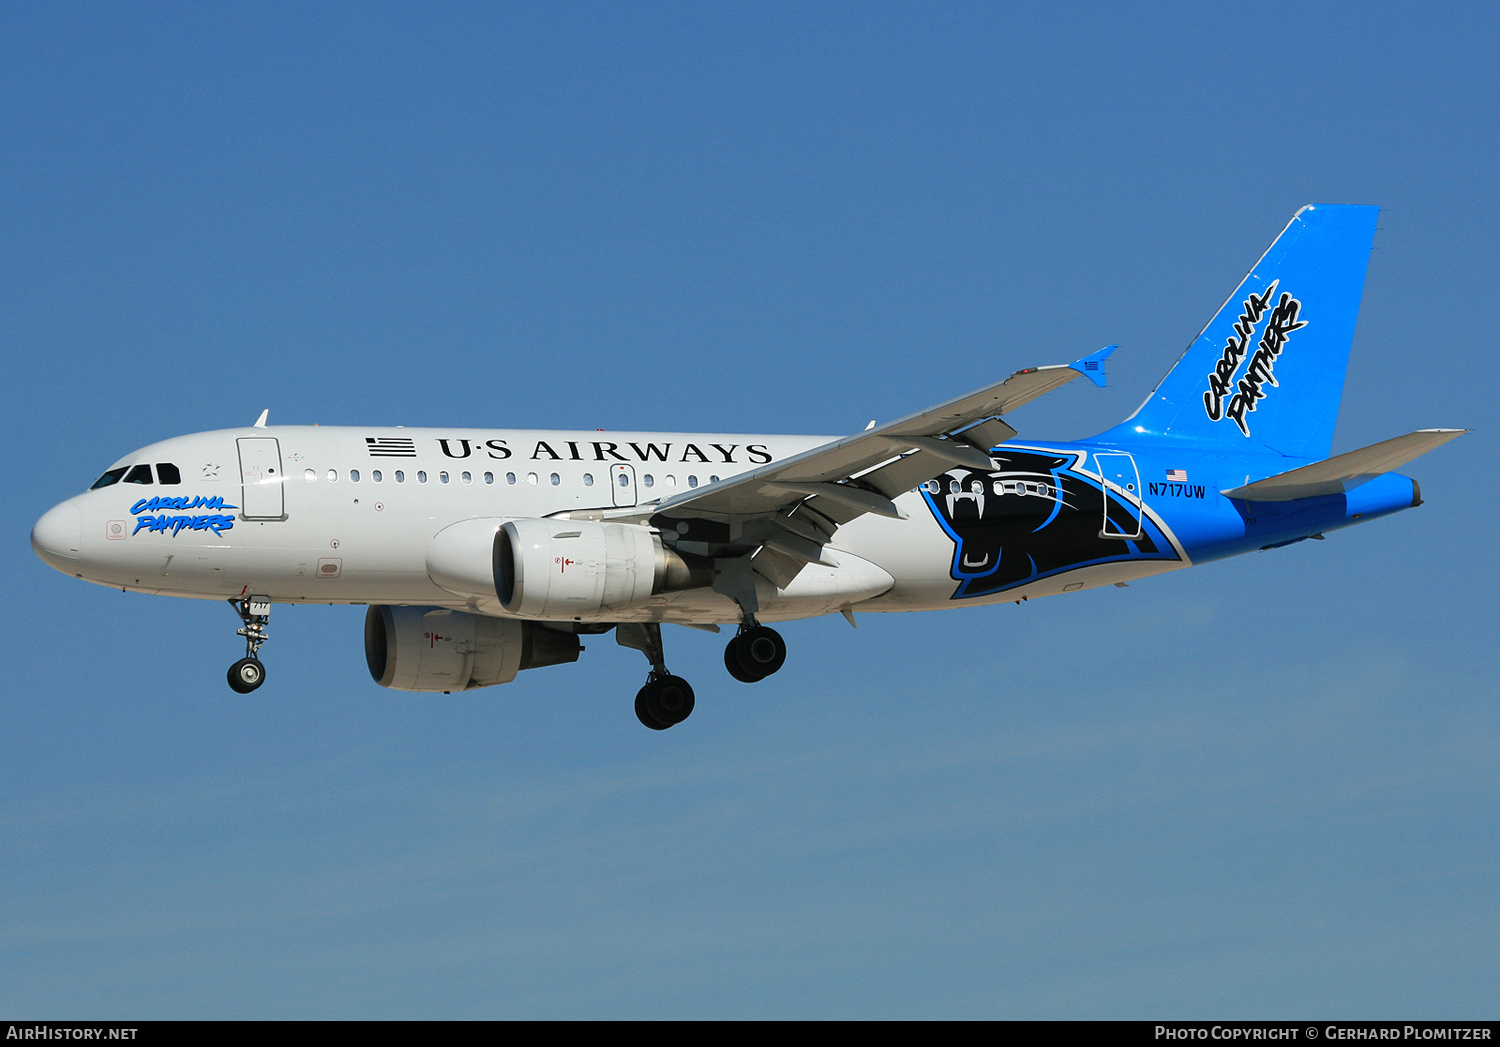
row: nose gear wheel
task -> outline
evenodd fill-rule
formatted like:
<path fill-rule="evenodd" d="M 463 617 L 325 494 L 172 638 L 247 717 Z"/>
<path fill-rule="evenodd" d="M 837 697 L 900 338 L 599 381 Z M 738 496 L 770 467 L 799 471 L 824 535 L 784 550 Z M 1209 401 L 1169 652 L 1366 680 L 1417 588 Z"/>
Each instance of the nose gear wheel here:
<path fill-rule="evenodd" d="M 259 687 L 263 683 L 265 676 L 264 666 L 259 660 L 252 658 L 244 658 L 233 664 L 228 671 L 228 681 L 230 688 L 238 693 L 247 694 Z"/>

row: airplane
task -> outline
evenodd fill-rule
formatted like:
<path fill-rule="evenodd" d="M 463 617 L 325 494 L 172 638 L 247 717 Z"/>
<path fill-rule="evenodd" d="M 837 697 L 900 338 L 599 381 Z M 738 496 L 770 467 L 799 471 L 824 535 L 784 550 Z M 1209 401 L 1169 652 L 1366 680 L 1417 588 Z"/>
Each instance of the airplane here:
<path fill-rule="evenodd" d="M 1254 550 L 1276 548 L 1422 504 L 1417 481 L 1391 471 L 1467 430 L 1425 429 L 1330 458 L 1332 438 L 1379 208 L 1313 204 L 1300 209 L 1138 410 L 1092 440 L 1024 441 L 1007 420 L 1016 409 L 1082 375 L 1102 387 L 1112 345 L 1066 365 L 1028 368 L 973 393 L 844 438 L 670 433 L 273 426 L 264 411 L 252 426 L 170 438 L 119 458 L 88 490 L 45 512 L 30 533 L 36 555 L 64 574 L 124 590 L 230 602 L 240 618 L 246 654 L 228 669 L 229 686 L 248 694 L 266 679 L 261 657 L 272 603 L 364 604 L 367 668 L 379 685 L 414 692 L 449 692 L 511 682 L 523 670 L 576 661 L 585 637 L 614 631 L 617 644 L 642 651 L 651 666 L 634 708 L 643 725 L 661 731 L 684 721 L 696 706 L 693 687 L 666 669 L 661 624 L 734 631 L 723 652 L 732 678 L 750 684 L 777 674 L 788 656 L 784 638 L 767 624 L 836 613 L 912 611 L 1026 600 L 1117 584 Z"/>

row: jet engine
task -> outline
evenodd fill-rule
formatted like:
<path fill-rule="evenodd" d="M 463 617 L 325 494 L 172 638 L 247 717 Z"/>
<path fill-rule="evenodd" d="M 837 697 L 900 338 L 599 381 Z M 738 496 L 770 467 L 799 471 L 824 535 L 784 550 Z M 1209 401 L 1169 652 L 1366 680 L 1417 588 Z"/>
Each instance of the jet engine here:
<path fill-rule="evenodd" d="M 506 612 L 530 618 L 556 619 L 589 618 L 646 605 L 653 595 L 709 586 L 713 583 L 712 561 L 666 547 L 654 530 L 639 525 L 554 519 L 522 519 L 506 522 L 495 536 L 493 565 L 495 589 Z"/>
<path fill-rule="evenodd" d="M 576 661 L 582 649 L 577 635 L 528 622 L 482 616 L 438 608 L 371 605 L 366 612 L 365 651 L 371 677 L 384 687 L 418 692 L 450 692 L 511 682 L 520 670 Z"/>

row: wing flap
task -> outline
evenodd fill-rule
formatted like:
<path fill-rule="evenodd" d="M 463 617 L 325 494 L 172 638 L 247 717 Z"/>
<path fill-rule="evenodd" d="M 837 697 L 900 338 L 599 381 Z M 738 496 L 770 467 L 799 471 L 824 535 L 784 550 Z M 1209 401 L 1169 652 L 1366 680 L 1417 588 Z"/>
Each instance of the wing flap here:
<path fill-rule="evenodd" d="M 780 589 L 787 589 L 806 566 L 807 562 L 766 545 L 756 551 L 749 562 L 753 570 L 770 581 Z"/>
<path fill-rule="evenodd" d="M 821 545 L 788 533 L 783 532 L 767 537 L 763 543 L 764 547 L 774 550 L 784 555 L 800 561 L 804 564 L 816 564 L 828 567 L 837 567 L 837 564 L 829 562 L 823 558 Z"/>
<path fill-rule="evenodd" d="M 985 452 L 1006 442 L 1017 435 L 1017 431 L 999 418 L 995 418 L 980 422 L 973 426 L 965 429 L 956 434 L 958 438 Z"/>
<path fill-rule="evenodd" d="M 954 463 L 949 460 L 918 452 L 889 462 L 861 476 L 860 481 L 890 498 L 913 489 L 919 484 L 953 467 Z M 988 470 L 994 468 L 986 454 L 982 468 Z"/>

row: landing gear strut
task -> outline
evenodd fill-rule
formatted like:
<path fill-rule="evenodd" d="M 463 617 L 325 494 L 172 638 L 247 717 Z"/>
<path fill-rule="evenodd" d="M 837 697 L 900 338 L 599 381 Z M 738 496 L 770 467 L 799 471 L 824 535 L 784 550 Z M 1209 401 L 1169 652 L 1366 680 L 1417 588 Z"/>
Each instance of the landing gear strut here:
<path fill-rule="evenodd" d="M 621 623 L 615 627 L 617 641 L 620 645 L 640 650 L 652 665 L 647 681 L 636 696 L 634 708 L 640 723 L 654 730 L 664 730 L 685 720 L 692 713 L 695 703 L 693 688 L 685 680 L 669 673 L 665 665 L 660 625 L 656 623 Z M 752 614 L 747 613 L 737 634 L 725 647 L 724 662 L 731 676 L 744 683 L 757 682 L 777 672 L 784 664 L 787 653 L 786 644 L 778 632 L 758 623 Z"/>
<path fill-rule="evenodd" d="M 664 730 L 686 719 L 692 713 L 695 703 L 693 688 L 684 679 L 670 674 L 665 667 L 660 627 L 659 623 L 622 623 L 616 627 L 616 639 L 620 645 L 640 650 L 652 665 L 647 681 L 635 698 L 635 712 L 641 723 L 652 730 Z"/>
<path fill-rule="evenodd" d="M 784 640 L 775 630 L 760 625 L 756 618 L 759 602 L 754 569 L 748 557 L 715 561 L 714 591 L 730 598 L 738 605 L 742 616 L 741 626 L 725 648 L 724 660 L 727 670 L 735 680 L 747 683 L 757 682 L 777 672 L 784 664 L 787 652 Z"/>
<path fill-rule="evenodd" d="M 265 680 L 265 669 L 258 657 L 259 648 L 268 638 L 267 626 L 269 617 L 270 603 L 269 596 L 251 596 L 244 599 L 230 599 L 230 603 L 245 624 L 236 633 L 246 638 L 246 656 L 232 665 L 228 672 L 228 684 L 236 693 L 247 694 L 258 688 Z"/>
<path fill-rule="evenodd" d="M 731 676 L 740 682 L 751 683 L 757 682 L 777 672 L 784 664 L 787 652 L 786 645 L 779 633 L 768 627 L 760 625 L 748 616 L 746 622 L 726 646 L 724 656 L 725 665 Z"/>

